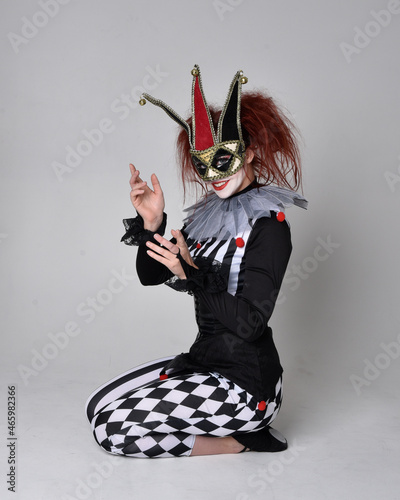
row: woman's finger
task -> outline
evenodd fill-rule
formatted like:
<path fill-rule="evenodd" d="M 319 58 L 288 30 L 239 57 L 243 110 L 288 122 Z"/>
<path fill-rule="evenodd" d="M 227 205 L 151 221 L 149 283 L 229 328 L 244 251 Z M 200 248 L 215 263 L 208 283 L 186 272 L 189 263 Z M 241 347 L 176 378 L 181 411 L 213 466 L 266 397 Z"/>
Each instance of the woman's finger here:
<path fill-rule="evenodd" d="M 145 193 L 145 183 L 141 183 L 141 184 L 134 185 L 131 190 L 130 196 L 133 202 L 134 201 L 135 201 L 137 197 Z"/>
<path fill-rule="evenodd" d="M 140 172 L 133 164 L 129 164 L 131 174 L 131 178 L 135 178 L 136 179 L 140 182 L 142 182 L 142 179 L 138 176 L 140 176 Z"/>
<path fill-rule="evenodd" d="M 131 175 L 131 180 L 137 177 L 138 173 L 139 173 L 137 169 L 135 168 L 133 164 L 129 164 Z"/>
<path fill-rule="evenodd" d="M 144 182 L 136 183 L 131 186 L 132 190 L 133 191 L 138 189 L 142 189 L 143 190 L 146 186 L 147 184 L 145 180 Z"/>
<path fill-rule="evenodd" d="M 156 233 L 153 238 L 157 241 L 175 255 L 177 255 L 179 252 L 179 248 L 174 244 L 160 235 Z"/>
<path fill-rule="evenodd" d="M 151 250 L 147 250 L 147 254 L 152 258 L 162 264 L 166 266 L 169 270 L 175 274 L 175 271 L 176 263 L 166 258 L 159 253 Z"/>
<path fill-rule="evenodd" d="M 171 252 L 168 248 L 161 247 L 149 241 L 145 243 L 148 247 L 158 254 L 162 256 L 166 259 L 169 260 L 176 259 L 177 253 L 175 253 Z"/>
<path fill-rule="evenodd" d="M 180 230 L 171 230 L 171 233 L 176 240 L 178 242 L 176 243 L 183 257 L 189 256 L 189 250 L 187 246 L 186 242 Z"/>
<path fill-rule="evenodd" d="M 177 245 L 181 248 L 187 248 L 186 242 L 180 230 L 173 230 L 173 235 L 176 239 L 177 241 Z"/>
<path fill-rule="evenodd" d="M 162 194 L 162 191 L 160 183 L 155 173 L 151 175 L 151 180 L 153 187 L 154 193 L 157 194 Z"/>
<path fill-rule="evenodd" d="M 180 279 L 186 279 L 186 276 L 180 263 L 178 259 L 175 258 L 171 260 L 168 259 L 151 250 L 147 250 L 147 254 L 152 258 L 160 263 L 164 265 L 174 274 Z"/>
<path fill-rule="evenodd" d="M 167 264 L 169 264 L 168 259 L 167 259 L 158 253 L 151 250 L 147 250 L 147 254 L 155 260 L 169 267 Z"/>
<path fill-rule="evenodd" d="M 135 184 L 143 182 L 139 175 L 140 173 L 137 169 L 132 175 L 129 182 L 132 188 Z"/>
<path fill-rule="evenodd" d="M 195 264 L 190 253 L 182 232 L 179 230 L 171 230 L 171 232 L 173 236 L 177 241 L 177 245 L 179 249 L 180 254 L 187 263 L 193 267 L 197 269 L 199 268 L 195 265 Z"/>

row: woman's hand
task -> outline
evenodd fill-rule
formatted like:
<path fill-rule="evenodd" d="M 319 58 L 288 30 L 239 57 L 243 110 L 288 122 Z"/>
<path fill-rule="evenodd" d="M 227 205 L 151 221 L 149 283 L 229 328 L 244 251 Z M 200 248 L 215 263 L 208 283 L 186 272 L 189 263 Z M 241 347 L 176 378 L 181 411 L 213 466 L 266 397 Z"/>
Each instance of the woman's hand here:
<path fill-rule="evenodd" d="M 180 230 L 171 230 L 171 232 L 172 236 L 176 239 L 177 243 L 175 244 L 178 246 L 180 253 L 182 257 L 186 262 L 188 264 L 197 269 L 199 268 L 194 264 L 185 240 Z"/>
<path fill-rule="evenodd" d="M 133 164 L 130 164 L 131 177 L 130 182 L 131 190 L 130 197 L 134 207 L 144 221 L 144 229 L 152 231 L 156 231 L 162 223 L 165 204 L 162 190 L 156 174 L 152 174 L 151 179 L 153 190 L 139 176 L 140 172 L 135 168 Z"/>
<path fill-rule="evenodd" d="M 145 244 L 150 248 L 147 252 L 150 257 L 166 266 L 174 275 L 183 280 L 187 278 L 178 257 L 179 252 L 186 262 L 197 269 L 197 267 L 194 263 L 189 253 L 188 248 L 181 232 L 172 229 L 171 234 L 177 239 L 177 243 L 174 244 L 158 234 L 154 234 L 154 239 L 163 246 L 161 247 L 149 241 Z"/>

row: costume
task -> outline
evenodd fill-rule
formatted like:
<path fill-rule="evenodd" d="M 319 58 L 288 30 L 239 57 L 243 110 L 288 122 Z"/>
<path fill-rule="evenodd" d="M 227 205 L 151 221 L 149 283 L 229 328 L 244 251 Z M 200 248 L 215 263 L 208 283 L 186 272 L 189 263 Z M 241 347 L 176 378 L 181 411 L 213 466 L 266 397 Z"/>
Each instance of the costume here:
<path fill-rule="evenodd" d="M 261 419 L 254 398 L 235 384 L 216 372 L 186 373 L 160 380 L 159 372 L 170 358 L 162 358 L 134 369 L 111 381 L 96 391 L 89 399 L 87 407 L 87 415 L 92 425 L 95 439 L 104 450 L 116 454 L 139 458 L 163 458 L 183 456 L 189 456 L 193 447 L 196 435 L 204 435 L 220 437 L 230 435 L 236 432 L 247 432 L 264 426 L 274 419 L 279 410 L 281 397 L 281 384 L 277 383 L 275 399 L 269 402 Z"/>
<path fill-rule="evenodd" d="M 191 128 L 183 118 L 164 102 L 145 93 L 139 104 L 145 104 L 146 99 L 163 110 L 186 131 L 191 148 L 190 152 L 194 166 L 203 181 L 211 181 L 225 178 L 236 173 L 242 167 L 245 155 L 245 147 L 240 120 L 241 94 L 242 84 L 247 83 L 248 79 L 244 77 L 242 71 L 238 71 L 235 75 L 230 86 L 217 126 L 217 132 L 214 128 L 209 108 L 206 101 L 203 89 L 199 65 L 195 65 L 192 71 L 193 78 L 192 85 L 192 123 Z"/>
<path fill-rule="evenodd" d="M 87 412 L 96 440 L 108 452 L 138 457 L 189 456 L 197 435 L 229 436 L 263 429 L 277 416 L 282 400 L 282 369 L 268 322 L 273 311 L 292 249 L 289 224 L 281 215 L 287 206 L 295 205 L 306 208 L 307 201 L 294 191 L 274 186 L 260 186 L 254 182 L 225 200 L 211 193 L 188 209 L 182 232 L 197 269 L 180 258 L 187 279 L 180 280 L 164 265 L 153 260 L 147 253 L 146 240 L 155 242 L 153 233 L 144 229 L 142 217 L 124 220 L 126 232 L 122 239 L 127 245 L 138 245 L 136 265 L 139 278 L 143 285 L 166 284 L 175 290 L 193 294 L 198 332 L 196 339 L 188 352 L 148 363 L 116 378 L 100 388 L 88 399 Z M 203 148 L 212 150 L 208 161 L 199 149 L 192 148 L 191 154 L 205 163 L 201 170 L 206 177 L 222 175 L 214 161 L 231 139 L 218 134 L 219 143 L 214 134 L 211 138 L 216 144 L 202 143 Z M 242 141 L 240 132 L 227 165 L 223 166 L 231 176 L 240 160 Z M 229 95 L 240 101 L 240 83 L 243 76 L 238 72 L 231 86 Z M 163 236 L 166 226 L 166 214 L 157 232 Z M 203 96 L 197 73 L 195 83 Z M 225 113 L 230 109 L 228 96 Z"/>

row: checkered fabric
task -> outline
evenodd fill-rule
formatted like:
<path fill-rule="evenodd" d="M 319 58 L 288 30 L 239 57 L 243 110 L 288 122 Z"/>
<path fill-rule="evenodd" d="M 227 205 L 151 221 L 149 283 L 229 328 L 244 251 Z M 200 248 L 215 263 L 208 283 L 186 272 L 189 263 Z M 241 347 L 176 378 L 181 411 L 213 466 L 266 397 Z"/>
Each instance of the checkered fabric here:
<path fill-rule="evenodd" d="M 157 376 L 160 370 L 170 358 L 163 358 L 132 370 L 98 389 L 88 400 L 87 412 L 96 440 L 102 448 L 111 453 L 135 457 L 166 457 L 189 456 L 194 445 L 196 435 L 221 437 L 258 430 L 273 421 L 279 410 L 281 402 L 281 378 L 276 385 L 276 398 L 266 402 L 265 412 L 257 409 L 257 401 L 248 393 L 216 372 L 181 374 L 162 380 Z"/>

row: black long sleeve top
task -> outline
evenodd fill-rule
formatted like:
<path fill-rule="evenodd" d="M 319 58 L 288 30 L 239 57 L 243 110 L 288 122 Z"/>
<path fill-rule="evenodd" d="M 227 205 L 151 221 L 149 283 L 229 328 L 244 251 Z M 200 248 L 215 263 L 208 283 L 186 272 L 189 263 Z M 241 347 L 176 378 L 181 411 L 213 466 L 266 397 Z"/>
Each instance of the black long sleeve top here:
<path fill-rule="evenodd" d="M 272 314 L 292 249 L 289 224 L 277 220 L 275 212 L 271 211 L 271 216 L 257 219 L 251 230 L 243 233 L 244 247 L 238 248 L 236 238 L 220 241 L 212 238 L 199 246 L 196 241 L 187 238 L 187 243 L 195 263 L 201 268 L 186 280 L 176 280 L 168 269 L 147 255 L 145 237 L 139 244 L 136 265 L 140 282 L 145 285 L 169 284 L 177 289 L 190 291 L 194 296 L 196 319 L 198 326 L 198 334 L 189 352 L 178 355 L 163 369 L 175 372 L 186 371 L 216 371 L 234 382 L 261 401 L 273 397 L 276 383 L 283 372 L 268 322 Z M 205 266 L 204 262 L 219 259 L 228 270 L 228 285 L 215 287 L 213 279 L 203 279 L 223 271 Z"/>

